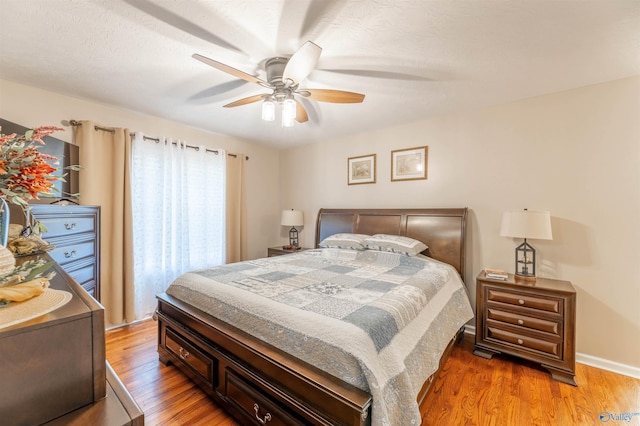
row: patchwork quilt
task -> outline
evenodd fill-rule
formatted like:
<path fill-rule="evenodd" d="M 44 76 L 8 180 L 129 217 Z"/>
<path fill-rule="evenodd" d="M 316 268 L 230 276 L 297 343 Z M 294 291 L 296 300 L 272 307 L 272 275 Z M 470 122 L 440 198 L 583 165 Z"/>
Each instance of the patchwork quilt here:
<path fill-rule="evenodd" d="M 466 290 L 456 270 L 451 266 L 420 255 L 411 257 L 401 254 L 372 250 L 352 250 L 325 248 L 287 255 L 242 262 L 186 273 L 168 287 L 167 293 L 323 370 L 370 393 L 373 399 L 372 425 L 419 425 L 421 421 L 416 397 L 424 381 L 437 369 L 440 357 L 457 330 L 473 316 Z"/>

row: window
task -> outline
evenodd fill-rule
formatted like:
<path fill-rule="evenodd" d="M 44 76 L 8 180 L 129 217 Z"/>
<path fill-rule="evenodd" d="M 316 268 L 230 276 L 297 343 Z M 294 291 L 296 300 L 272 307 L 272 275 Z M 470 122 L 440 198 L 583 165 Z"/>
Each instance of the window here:
<path fill-rule="evenodd" d="M 134 276 L 136 319 L 152 314 L 156 306 L 155 295 L 164 292 L 169 284 L 183 273 L 191 270 L 220 265 L 225 262 L 225 152 L 220 150 L 217 154 L 200 147 L 196 149 L 187 147 L 184 142 L 147 140 L 140 134 L 136 134 L 132 146 L 132 195 L 134 258 Z"/>

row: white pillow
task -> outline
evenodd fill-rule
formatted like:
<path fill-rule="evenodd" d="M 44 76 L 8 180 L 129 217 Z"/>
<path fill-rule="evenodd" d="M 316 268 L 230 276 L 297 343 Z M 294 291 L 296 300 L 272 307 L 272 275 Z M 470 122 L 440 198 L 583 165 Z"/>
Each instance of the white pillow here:
<path fill-rule="evenodd" d="M 377 234 L 367 238 L 364 242 L 365 248 L 372 250 L 393 252 L 403 254 L 409 256 L 414 256 L 422 252 L 428 248 L 425 244 L 420 241 L 405 236 L 382 234 Z"/>
<path fill-rule="evenodd" d="M 343 249 L 364 250 L 365 248 L 363 242 L 370 236 L 363 234 L 343 233 L 339 233 L 330 236 L 326 238 L 320 242 L 319 247 L 324 248 L 338 248 Z"/>

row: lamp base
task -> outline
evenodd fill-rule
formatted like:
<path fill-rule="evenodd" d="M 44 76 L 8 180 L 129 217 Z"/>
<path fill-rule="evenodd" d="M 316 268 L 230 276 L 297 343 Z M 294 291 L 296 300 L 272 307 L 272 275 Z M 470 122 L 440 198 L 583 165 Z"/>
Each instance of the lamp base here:
<path fill-rule="evenodd" d="M 536 276 L 534 275 L 521 275 L 516 273 L 515 275 L 514 273 L 514 279 L 516 282 L 535 283 L 536 281 Z"/>

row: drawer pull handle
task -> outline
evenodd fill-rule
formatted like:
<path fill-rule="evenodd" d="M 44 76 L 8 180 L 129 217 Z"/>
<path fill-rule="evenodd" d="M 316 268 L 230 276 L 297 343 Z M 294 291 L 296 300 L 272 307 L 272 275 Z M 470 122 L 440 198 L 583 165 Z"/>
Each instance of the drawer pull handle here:
<path fill-rule="evenodd" d="M 524 305 L 525 301 L 523 299 L 519 299 L 518 302 L 520 305 Z"/>
<path fill-rule="evenodd" d="M 519 325 L 523 325 L 524 323 L 525 322 L 521 319 L 517 319 L 519 320 L 517 321 Z"/>
<path fill-rule="evenodd" d="M 65 258 L 72 258 L 76 256 L 76 250 L 72 250 L 71 252 L 65 251 L 64 254 Z"/>
<path fill-rule="evenodd" d="M 265 415 L 264 418 L 260 418 L 258 414 L 259 410 L 259 405 L 256 403 L 254 403 L 254 407 L 255 415 L 256 419 L 262 424 L 266 424 L 267 422 L 271 421 L 272 417 L 270 413 L 268 411 Z"/>
<path fill-rule="evenodd" d="M 518 339 L 517 342 L 518 344 L 522 345 L 524 343 L 522 339 Z"/>
<path fill-rule="evenodd" d="M 65 223 L 64 225 L 67 230 L 72 230 L 76 228 L 77 224 L 77 223 L 73 222 L 75 223 L 68 224 L 70 223 Z"/>
<path fill-rule="evenodd" d="M 190 357 L 190 353 L 187 351 L 182 347 L 180 347 L 179 350 L 179 355 L 181 359 L 185 360 Z"/>

